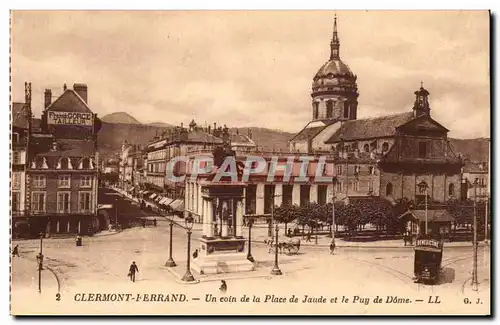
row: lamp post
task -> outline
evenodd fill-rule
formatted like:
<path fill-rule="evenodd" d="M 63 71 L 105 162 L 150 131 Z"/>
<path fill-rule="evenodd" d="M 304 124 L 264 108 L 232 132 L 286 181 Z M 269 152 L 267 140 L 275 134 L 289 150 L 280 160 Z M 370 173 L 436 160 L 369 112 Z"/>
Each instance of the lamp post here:
<path fill-rule="evenodd" d="M 335 201 L 335 193 L 333 193 L 332 202 L 332 237 L 332 243 L 335 243 L 335 230 L 336 226 L 335 221 L 335 205 L 334 207 Z"/>
<path fill-rule="evenodd" d="M 173 259 L 172 254 L 172 250 L 173 232 L 173 221 L 171 218 L 169 224 L 170 228 L 169 245 L 169 258 L 166 263 L 165 266 L 170 267 L 175 267 L 176 265 L 175 261 Z"/>
<path fill-rule="evenodd" d="M 427 200 L 428 192 L 428 186 L 426 182 L 422 181 L 421 182 L 417 184 L 419 188 L 419 192 L 425 194 L 425 233 L 427 236 L 428 232 L 428 198 Z"/>
<path fill-rule="evenodd" d="M 117 228 L 118 224 L 118 202 L 119 198 L 117 197 L 116 196 L 115 203 L 115 225 Z"/>
<path fill-rule="evenodd" d="M 275 261 L 273 269 L 271 270 L 271 274 L 274 275 L 282 275 L 282 273 L 278 265 L 278 233 L 279 229 L 278 224 L 276 224 L 275 233 L 276 238 L 275 255 Z"/>
<path fill-rule="evenodd" d="M 190 257 L 191 239 L 191 231 L 194 225 L 192 217 L 187 217 L 185 220 L 186 227 L 187 231 L 188 240 L 187 253 L 187 266 L 185 275 L 183 276 L 182 280 L 186 282 L 191 282 L 195 280 L 190 270 L 190 261 L 191 255 Z"/>
<path fill-rule="evenodd" d="M 477 263 L 477 250 L 478 246 L 477 237 L 477 211 L 476 207 L 477 195 L 477 187 L 478 183 L 477 179 L 476 179 L 473 184 L 474 188 L 474 205 L 473 226 L 474 230 L 473 237 L 473 266 L 472 283 L 473 289 L 474 291 L 478 291 L 478 284 Z"/>
<path fill-rule="evenodd" d="M 43 269 L 43 234 L 41 231 L 40 236 L 40 251 L 38 255 L 37 254 L 38 268 L 38 290 L 40 294 L 41 292 L 41 272 Z"/>
<path fill-rule="evenodd" d="M 247 260 L 251 261 L 252 263 L 255 261 L 251 253 L 251 232 L 253 224 L 253 219 L 249 218 L 248 221 L 249 236 L 248 243 L 248 247 Z"/>

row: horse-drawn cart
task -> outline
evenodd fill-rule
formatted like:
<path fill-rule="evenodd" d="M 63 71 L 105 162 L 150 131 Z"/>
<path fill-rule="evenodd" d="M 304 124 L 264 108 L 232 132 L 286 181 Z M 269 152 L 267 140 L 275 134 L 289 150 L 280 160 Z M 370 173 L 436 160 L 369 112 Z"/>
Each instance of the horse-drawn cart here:
<path fill-rule="evenodd" d="M 276 246 L 276 241 L 271 239 L 267 240 L 263 242 L 268 245 L 268 253 L 274 253 L 278 248 L 278 250 L 280 254 L 284 253 L 287 255 L 293 255 L 298 253 L 300 249 L 300 239 L 291 239 L 286 242 L 279 242 L 277 248 Z"/>

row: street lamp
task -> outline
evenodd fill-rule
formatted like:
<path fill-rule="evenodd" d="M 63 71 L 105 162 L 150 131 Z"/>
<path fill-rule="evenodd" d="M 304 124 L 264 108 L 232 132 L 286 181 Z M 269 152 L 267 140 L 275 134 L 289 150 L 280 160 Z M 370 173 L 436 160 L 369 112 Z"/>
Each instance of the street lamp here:
<path fill-rule="evenodd" d="M 278 265 L 278 233 L 279 229 L 278 224 L 276 224 L 275 233 L 276 238 L 275 255 L 275 263 L 273 269 L 271 270 L 271 274 L 274 275 L 282 275 L 282 273 Z"/>
<path fill-rule="evenodd" d="M 195 280 L 190 270 L 190 261 L 191 255 L 190 257 L 191 239 L 191 231 L 193 227 L 194 224 L 193 219 L 190 215 L 189 217 L 186 217 L 185 222 L 188 237 L 187 256 L 187 265 L 186 272 L 182 279 L 183 281 L 187 282 L 191 282 Z"/>
<path fill-rule="evenodd" d="M 249 218 L 248 221 L 249 236 L 248 243 L 248 248 L 247 259 L 252 262 L 254 262 L 255 261 L 251 253 L 251 232 L 253 224 L 253 219 Z"/>
<path fill-rule="evenodd" d="M 175 267 L 176 265 L 175 261 L 173 260 L 172 253 L 172 247 L 173 229 L 173 221 L 171 218 L 169 223 L 170 229 L 169 248 L 169 258 L 166 263 L 165 266 L 170 267 Z"/>
<path fill-rule="evenodd" d="M 472 283 L 473 289 L 474 291 L 478 291 L 477 257 L 478 244 L 477 237 L 477 211 L 476 207 L 477 193 L 478 180 L 476 179 L 473 184 L 474 188 L 474 209 L 473 214 L 474 212 L 473 218 L 474 216 L 473 223 L 474 232 L 473 235 L 473 266 Z"/>
<path fill-rule="evenodd" d="M 44 257 L 42 251 L 43 253 L 43 234 L 41 231 L 40 236 L 40 251 L 36 258 L 37 258 L 38 266 L 38 288 L 40 294 L 41 292 L 41 272 L 43 269 L 43 259 Z"/>
<path fill-rule="evenodd" d="M 427 236 L 428 230 L 428 205 L 427 201 L 428 191 L 428 186 L 426 182 L 422 181 L 421 182 L 417 184 L 420 193 L 424 193 L 425 195 L 425 233 Z"/>
<path fill-rule="evenodd" d="M 115 203 L 115 227 L 118 227 L 118 202 L 119 198 L 117 197 L 116 196 Z"/>

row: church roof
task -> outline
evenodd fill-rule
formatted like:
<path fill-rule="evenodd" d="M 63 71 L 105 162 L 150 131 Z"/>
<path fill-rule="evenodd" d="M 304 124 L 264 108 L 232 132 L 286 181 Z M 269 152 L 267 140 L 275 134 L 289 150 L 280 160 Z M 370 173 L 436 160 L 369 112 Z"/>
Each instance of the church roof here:
<path fill-rule="evenodd" d="M 389 115 L 380 117 L 346 121 L 342 125 L 326 143 L 334 143 L 342 140 L 347 141 L 378 138 L 394 136 L 396 132 L 396 128 L 414 119 L 414 113 L 412 112 L 399 113 L 401 114 Z"/>
<path fill-rule="evenodd" d="M 28 125 L 27 110 L 24 103 L 15 102 L 13 103 L 12 104 L 12 126 L 15 127 L 28 129 Z"/>
<path fill-rule="evenodd" d="M 204 132 L 200 130 L 193 130 L 195 131 L 188 132 L 187 135 L 187 139 L 185 139 L 189 142 L 206 143 L 222 143 L 222 140 L 208 133 Z"/>
<path fill-rule="evenodd" d="M 311 139 L 317 136 L 325 127 L 330 125 L 336 122 L 336 120 L 320 120 L 316 121 L 313 121 L 307 124 L 305 128 L 303 129 L 293 137 L 290 141 L 302 141 Z"/>
<path fill-rule="evenodd" d="M 230 139 L 232 143 L 243 143 L 254 144 L 254 142 L 247 136 L 242 134 L 236 133 L 234 133 L 230 135 Z"/>

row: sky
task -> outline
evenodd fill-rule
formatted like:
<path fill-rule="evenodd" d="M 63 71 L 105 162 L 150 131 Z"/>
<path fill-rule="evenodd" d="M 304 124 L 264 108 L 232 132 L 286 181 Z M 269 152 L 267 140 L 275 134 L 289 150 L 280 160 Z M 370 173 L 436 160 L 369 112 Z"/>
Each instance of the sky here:
<path fill-rule="evenodd" d="M 24 101 L 24 81 L 32 82 L 32 105 L 37 116 L 42 112 L 44 89 L 51 88 L 54 96 L 62 94 L 64 82 L 70 87 L 75 83 L 87 83 L 89 107 L 99 116 L 120 111 L 128 113 L 143 123 L 162 122 L 178 125 L 182 122 L 186 125 L 194 118 L 199 125 L 216 122 L 231 127 L 255 126 L 298 133 L 311 119 L 311 83 L 316 72 L 329 58 L 334 11 L 132 11 L 126 12 L 70 11 L 14 11 L 12 15 L 11 36 L 12 97 L 14 101 Z M 341 58 L 358 77 L 359 103 L 358 118 L 410 111 L 421 80 L 429 92 L 432 117 L 450 130 L 449 136 L 461 138 L 490 137 L 489 14 L 484 11 L 337 11 Z"/>

